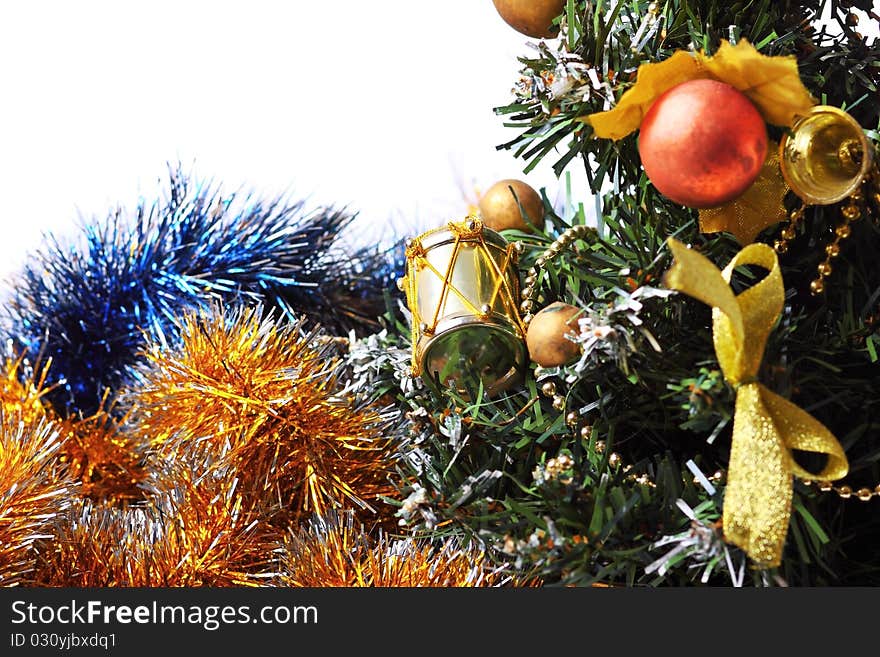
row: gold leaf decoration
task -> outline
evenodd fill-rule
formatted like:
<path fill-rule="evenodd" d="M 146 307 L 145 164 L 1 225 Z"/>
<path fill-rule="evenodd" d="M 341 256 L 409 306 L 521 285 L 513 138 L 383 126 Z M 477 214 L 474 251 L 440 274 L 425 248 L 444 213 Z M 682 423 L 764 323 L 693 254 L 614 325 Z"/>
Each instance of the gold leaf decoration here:
<path fill-rule="evenodd" d="M 723 41 L 714 56 L 680 50 L 662 62 L 644 64 L 639 67 L 635 84 L 624 93 L 614 108 L 579 118 L 591 125 L 596 136 L 617 140 L 623 138 L 639 128 L 644 116 L 658 97 L 670 89 L 684 82 L 697 79 L 712 79 L 729 84 L 740 91 L 752 101 L 767 122 L 779 126 L 790 126 L 796 114 L 804 112 L 816 102 L 800 80 L 796 56 L 765 56 L 760 53 L 744 38 L 736 46 Z"/>
<path fill-rule="evenodd" d="M 743 245 L 750 244 L 761 231 L 768 227 L 785 220 L 787 216 L 783 201 L 788 189 L 779 169 L 779 152 L 777 144 L 770 141 L 766 160 L 758 177 L 744 193 L 732 201 L 720 207 L 699 210 L 700 231 L 704 233 L 729 232 Z"/>

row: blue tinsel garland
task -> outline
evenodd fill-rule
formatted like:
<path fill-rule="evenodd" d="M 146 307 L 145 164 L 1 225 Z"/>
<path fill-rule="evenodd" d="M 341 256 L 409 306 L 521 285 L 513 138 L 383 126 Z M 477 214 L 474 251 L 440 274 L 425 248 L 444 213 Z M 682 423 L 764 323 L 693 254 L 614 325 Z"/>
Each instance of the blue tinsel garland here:
<path fill-rule="evenodd" d="M 324 208 L 307 214 L 301 202 L 290 203 L 223 196 L 209 186 L 193 185 L 180 171 L 171 172 L 169 198 L 147 208 L 142 202 L 133 218 L 116 213 L 104 221 L 84 226 L 84 245 L 65 245 L 50 236 L 44 249 L 33 255 L 16 281 L 9 307 L 12 345 L 33 360 L 51 359 L 49 400 L 61 415 L 90 414 L 97 410 L 106 391 L 112 395 L 124 384 L 130 366 L 137 362 L 145 331 L 158 336 L 174 335 L 175 320 L 183 310 L 215 300 L 257 302 L 295 316 L 306 316 L 332 334 L 377 330 L 396 274 L 402 269 L 400 249 L 384 250 L 374 244 L 351 252 L 339 246 L 339 235 L 354 217 L 347 212 Z"/>

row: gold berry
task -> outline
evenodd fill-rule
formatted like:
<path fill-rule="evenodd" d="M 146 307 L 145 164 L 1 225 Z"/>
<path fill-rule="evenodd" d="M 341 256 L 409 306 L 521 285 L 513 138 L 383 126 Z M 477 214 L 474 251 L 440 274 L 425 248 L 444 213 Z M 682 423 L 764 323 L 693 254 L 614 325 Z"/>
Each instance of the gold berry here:
<path fill-rule="evenodd" d="M 542 227 L 544 215 L 544 206 L 542 198 L 533 188 L 523 181 L 512 179 L 504 179 L 493 184 L 480 198 L 478 203 L 481 217 L 485 226 L 497 231 L 511 229 L 529 232 L 533 230 L 532 226 Z"/>
<path fill-rule="evenodd" d="M 534 315 L 527 329 L 526 338 L 527 346 L 531 360 L 542 367 L 551 367 L 563 365 L 573 360 L 580 352 L 580 346 L 566 335 L 577 334 L 576 318 L 580 311 L 574 306 L 559 302 L 551 304 Z"/>

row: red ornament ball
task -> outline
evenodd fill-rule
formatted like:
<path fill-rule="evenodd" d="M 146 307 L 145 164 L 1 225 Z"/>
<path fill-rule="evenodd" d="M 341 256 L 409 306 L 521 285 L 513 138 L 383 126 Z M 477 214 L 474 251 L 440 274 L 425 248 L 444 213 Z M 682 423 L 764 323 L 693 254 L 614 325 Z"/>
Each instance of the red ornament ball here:
<path fill-rule="evenodd" d="M 767 134 L 765 121 L 752 102 L 742 93 L 729 84 L 709 79 L 699 79 L 682 83 L 663 93 L 651 106 L 642 121 L 638 141 L 639 152 L 645 172 L 657 190 L 676 203 L 693 208 L 711 208 L 720 206 L 738 197 L 749 188 L 762 170 L 767 151 Z"/>

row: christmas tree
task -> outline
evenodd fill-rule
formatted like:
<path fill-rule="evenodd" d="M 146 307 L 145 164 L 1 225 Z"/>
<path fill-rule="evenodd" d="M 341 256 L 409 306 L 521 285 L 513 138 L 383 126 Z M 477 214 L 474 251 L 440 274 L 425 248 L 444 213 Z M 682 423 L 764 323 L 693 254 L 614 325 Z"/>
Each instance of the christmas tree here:
<path fill-rule="evenodd" d="M 80 245 L 50 242 L 20 272 L 9 307 L 0 393 L 0 584 L 8 586 L 732 586 L 880 585 L 880 492 L 877 337 L 880 320 L 880 177 L 878 173 L 880 40 L 865 36 L 880 20 L 868 1 L 689 1 L 493 0 L 500 19 L 525 36 L 519 76 L 494 112 L 512 131 L 503 148 L 529 172 L 549 160 L 560 179 L 582 166 L 596 205 L 557 204 L 522 180 L 501 180 L 484 192 L 470 212 L 392 247 L 345 248 L 338 236 L 353 217 L 329 207 L 306 212 L 303 203 L 230 194 L 172 170 L 167 197 L 88 225 Z"/>
<path fill-rule="evenodd" d="M 879 529 L 876 338 L 880 201 L 876 160 L 880 45 L 859 32 L 879 19 L 868 2 L 575 2 L 497 2 L 500 17 L 530 38 L 513 101 L 495 110 L 517 134 L 501 147 L 525 161 L 524 173 L 549 156 L 559 176 L 580 160 L 597 200 L 595 222 L 583 208 L 553 208 L 546 198 L 540 216 L 529 210 L 524 190 L 508 185 L 508 210 L 517 213 L 518 226 L 502 218 L 502 204 L 493 201 L 465 223 L 448 226 L 457 251 L 444 271 L 434 234 L 411 243 L 406 288 L 413 310 L 416 380 L 407 379 L 403 354 L 409 344 L 392 334 L 354 348 L 386 365 L 371 385 L 396 391 L 411 421 L 401 448 L 406 497 L 400 512 L 409 531 L 434 537 L 458 535 L 477 542 L 504 563 L 549 585 L 860 585 L 880 582 L 874 547 Z M 451 354 L 452 332 L 442 324 L 451 297 L 468 296 L 459 260 L 487 250 L 488 238 L 463 247 L 482 227 L 497 227 L 517 251 L 510 260 L 515 282 L 497 272 L 492 308 L 473 309 L 490 324 L 499 313 L 521 323 L 529 355 L 517 382 L 492 389 L 499 373 L 480 358 L 498 359 L 503 347 L 484 348 L 486 338 L 460 339 Z M 501 300 L 510 288 L 520 318 Z"/>

